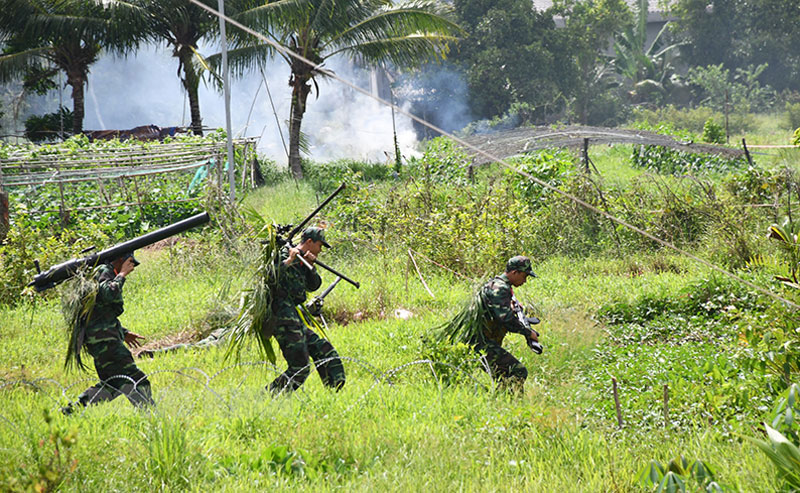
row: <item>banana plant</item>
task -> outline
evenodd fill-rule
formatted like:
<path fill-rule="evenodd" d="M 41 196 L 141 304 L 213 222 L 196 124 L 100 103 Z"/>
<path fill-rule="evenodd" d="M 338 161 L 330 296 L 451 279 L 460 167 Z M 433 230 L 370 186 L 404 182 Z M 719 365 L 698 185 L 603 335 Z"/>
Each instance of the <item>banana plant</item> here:
<path fill-rule="evenodd" d="M 759 447 L 769 458 L 778 469 L 778 477 L 785 482 L 788 490 L 797 491 L 800 487 L 800 449 L 782 434 L 765 423 L 764 425 L 767 433 L 767 440 L 762 440 L 750 437 L 744 437 L 749 441 Z"/>
<path fill-rule="evenodd" d="M 780 276 L 777 275 L 773 277 L 785 285 L 796 289 L 800 289 L 800 282 L 798 282 L 798 270 L 800 270 L 800 245 L 797 232 L 798 226 L 788 219 L 784 221 L 782 226 L 774 224 L 769 227 L 768 234 L 768 238 L 774 239 L 780 242 L 781 249 L 785 255 L 790 277 Z"/>

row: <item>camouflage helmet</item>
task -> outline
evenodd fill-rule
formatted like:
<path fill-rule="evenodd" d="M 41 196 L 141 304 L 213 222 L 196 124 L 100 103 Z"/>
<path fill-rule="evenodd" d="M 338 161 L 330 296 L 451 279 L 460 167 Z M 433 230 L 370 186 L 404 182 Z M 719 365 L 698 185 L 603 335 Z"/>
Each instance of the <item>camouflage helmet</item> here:
<path fill-rule="evenodd" d="M 327 248 L 331 248 L 329 244 L 325 240 L 325 233 L 323 228 L 317 227 L 307 227 L 303 232 L 301 236 L 301 242 L 304 242 L 308 239 L 321 242 L 323 246 Z"/>
<path fill-rule="evenodd" d="M 533 271 L 530 258 L 523 256 L 515 256 L 508 260 L 506 267 L 506 272 L 516 271 L 523 272 L 533 277 L 537 277 Z"/>

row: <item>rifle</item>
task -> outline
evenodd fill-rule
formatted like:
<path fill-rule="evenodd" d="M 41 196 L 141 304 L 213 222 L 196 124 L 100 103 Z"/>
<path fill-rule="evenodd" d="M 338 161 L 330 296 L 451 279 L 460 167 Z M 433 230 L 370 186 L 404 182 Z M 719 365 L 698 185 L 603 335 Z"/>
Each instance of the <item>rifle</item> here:
<path fill-rule="evenodd" d="M 295 246 L 292 240 L 294 236 L 304 228 L 307 223 L 341 191 L 345 188 L 345 184 L 343 183 L 298 225 L 293 227 L 293 224 L 279 225 L 277 228 L 277 234 L 276 243 L 281 246 L 287 245 L 291 248 Z M 314 263 L 353 285 L 358 289 L 360 286 L 359 282 L 353 280 L 329 266 L 318 260 Z M 301 256 L 296 257 L 310 270 L 314 268 Z"/>
<path fill-rule="evenodd" d="M 541 322 L 537 317 L 526 317 L 524 313 L 524 309 L 515 296 L 512 295 L 511 305 L 512 309 L 517 318 L 523 326 L 534 334 L 539 338 L 539 333 L 532 328 L 532 326 Z M 543 347 L 539 342 L 535 341 L 528 337 L 526 337 L 526 342 L 531 350 L 538 354 L 543 353 Z"/>
<path fill-rule="evenodd" d="M 38 273 L 28 285 L 34 287 L 39 292 L 52 288 L 75 275 L 82 268 L 86 266 L 94 266 L 120 257 L 125 254 L 172 236 L 192 228 L 209 222 L 210 218 L 207 212 L 203 212 L 159 229 L 113 246 L 105 250 L 80 258 L 72 259 L 52 267 L 48 271 L 42 272 L 38 260 L 33 260 Z M 90 247 L 80 252 L 84 253 L 95 248 Z"/>
<path fill-rule="evenodd" d="M 321 312 L 324 302 L 324 298 L 332 291 L 342 278 L 343 277 L 337 277 L 323 292 L 316 296 L 310 301 L 306 305 L 306 307 L 312 315 L 316 316 L 320 316 Z"/>

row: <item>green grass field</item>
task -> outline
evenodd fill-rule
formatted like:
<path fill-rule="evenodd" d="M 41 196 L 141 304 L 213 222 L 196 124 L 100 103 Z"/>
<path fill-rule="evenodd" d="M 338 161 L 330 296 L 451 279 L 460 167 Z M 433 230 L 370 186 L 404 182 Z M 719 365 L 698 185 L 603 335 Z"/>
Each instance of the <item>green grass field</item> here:
<path fill-rule="evenodd" d="M 653 256 L 621 259 L 546 259 L 534 268 L 540 276 L 518 290 L 518 295 L 538 308 L 545 353 L 538 357 L 511 334 L 505 344 L 531 371 L 523 397 L 514 397 L 494 390 L 490 379 L 480 371 L 469 371 L 461 383 L 446 386 L 425 359 L 421 336 L 453 314 L 472 289 L 470 283 L 417 257 L 421 272 L 433 295 L 427 292 L 403 251 L 374 251 L 355 256 L 335 248 L 323 257 L 362 284 L 360 291 L 342 282 L 327 300 L 328 319 L 350 321 L 330 325 L 329 336 L 345 360 L 349 382 L 339 394 L 326 390 L 313 372 L 300 393 L 274 398 L 263 390 L 277 372 L 253 349 L 239 365 L 224 360 L 224 347 L 168 353 L 138 362 L 152 381 L 157 407 L 153 412 L 134 410 L 124 398 L 65 418 L 57 410 L 95 381 L 93 373 L 65 373 L 62 368 L 66 342 L 57 297 L 0 311 L 3 322 L 0 357 L 2 376 L 0 427 L 0 471 L 8 488 L 57 483 L 62 491 L 244 491 L 274 489 L 297 491 L 644 491 L 636 476 L 652 460 L 665 462 L 680 454 L 709 463 L 721 484 L 733 491 L 775 491 L 777 487 L 768 459 L 725 426 L 709 425 L 700 409 L 692 410 L 692 397 L 675 388 L 673 400 L 684 403 L 681 420 L 663 423 L 661 385 L 698 377 L 690 370 L 695 360 L 713 357 L 718 346 L 708 341 L 678 346 L 632 348 L 612 363 L 600 357 L 608 346 L 603 326 L 592 318 L 597 307 L 606 302 L 630 300 L 645 293 L 673 293 L 708 273 L 682 259 L 670 259 L 679 269 L 660 271 Z M 124 325 L 154 341 L 180 331 L 201 331 L 203 316 L 220 303 L 235 303 L 235 293 L 248 277 L 240 255 L 217 250 L 199 258 L 180 245 L 139 254 L 142 264 L 126 283 Z M 316 202 L 309 188 L 287 184 L 254 192 L 247 202 L 278 221 L 298 220 Z M 618 377 L 625 426 L 618 430 L 613 407 L 611 377 Z M 397 307 L 416 314 L 408 322 L 391 316 Z M 652 385 L 643 393 L 640 380 L 650 378 Z"/>

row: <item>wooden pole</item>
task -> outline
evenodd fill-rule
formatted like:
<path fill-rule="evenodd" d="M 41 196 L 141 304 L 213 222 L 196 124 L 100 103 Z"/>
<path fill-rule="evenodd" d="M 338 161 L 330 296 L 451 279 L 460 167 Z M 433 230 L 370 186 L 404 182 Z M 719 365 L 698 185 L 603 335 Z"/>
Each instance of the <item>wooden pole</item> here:
<path fill-rule="evenodd" d="M 742 143 L 746 158 L 748 162 L 752 167 L 753 163 L 753 162 L 747 146 L 745 138 L 742 138 Z"/>
<path fill-rule="evenodd" d="M 669 425 L 669 403 L 668 405 L 669 397 L 669 392 L 668 385 L 664 383 L 663 390 L 663 408 L 665 423 L 665 427 Z"/>
<path fill-rule="evenodd" d="M 588 149 L 589 145 L 589 138 L 584 138 L 583 141 L 583 160 L 586 174 L 590 174 L 589 161 Z"/>
<path fill-rule="evenodd" d="M 4 192 L 0 192 L 0 243 L 4 240 L 7 234 L 9 227 L 9 204 L 8 193 Z"/>
<path fill-rule="evenodd" d="M 144 220 L 145 215 L 144 212 L 141 201 L 141 197 L 136 177 L 133 177 L 133 181 L 136 194 L 137 198 L 137 202 L 140 213 L 140 219 Z"/>
<path fill-rule="evenodd" d="M 618 390 L 616 378 L 612 376 L 613 395 L 616 411 L 617 420 L 619 428 L 623 428 L 623 422 L 621 412 L 621 408 L 618 394 Z"/>

